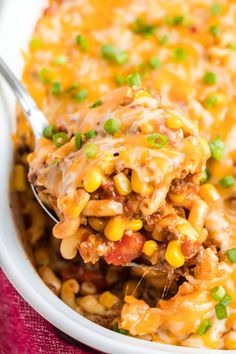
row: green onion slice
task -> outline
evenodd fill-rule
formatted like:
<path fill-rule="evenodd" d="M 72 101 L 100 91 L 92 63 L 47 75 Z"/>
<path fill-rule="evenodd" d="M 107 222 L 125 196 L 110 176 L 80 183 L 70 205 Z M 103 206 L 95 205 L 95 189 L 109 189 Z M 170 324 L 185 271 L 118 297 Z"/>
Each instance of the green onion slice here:
<path fill-rule="evenodd" d="M 225 306 L 229 306 L 227 305 L 231 302 L 232 298 L 229 294 L 225 294 L 225 296 L 221 299 L 220 304 L 224 305 Z"/>
<path fill-rule="evenodd" d="M 123 75 L 117 74 L 115 77 L 115 81 L 118 86 L 121 86 L 125 84 L 126 79 Z"/>
<path fill-rule="evenodd" d="M 76 149 L 80 149 L 82 146 L 82 134 L 78 132 L 76 133 L 75 134 L 75 145 Z"/>
<path fill-rule="evenodd" d="M 214 287 L 211 291 L 211 296 L 212 296 L 214 300 L 219 301 L 221 301 L 225 295 L 226 293 L 225 289 L 221 286 L 216 286 L 218 287 Z"/>
<path fill-rule="evenodd" d="M 88 91 L 86 89 L 82 89 L 78 91 L 74 96 L 74 97 L 76 101 L 81 102 L 85 100 L 88 95 Z"/>
<path fill-rule="evenodd" d="M 126 335 L 130 332 L 129 331 L 125 329 L 119 329 L 118 324 L 119 323 L 115 322 L 112 328 L 112 330 L 116 332 L 121 334 Z"/>
<path fill-rule="evenodd" d="M 101 54 L 104 59 L 108 60 L 113 61 L 118 64 L 121 65 L 125 64 L 128 60 L 129 58 L 127 52 L 126 52 L 123 50 L 117 49 L 111 44 L 103 44 L 101 48 Z"/>
<path fill-rule="evenodd" d="M 225 146 L 224 143 L 218 135 L 209 145 L 211 153 L 211 157 L 215 160 L 219 161 L 223 158 Z"/>
<path fill-rule="evenodd" d="M 86 38 L 82 35 L 77 35 L 75 40 L 77 45 L 78 45 L 83 52 L 87 52 L 89 48 L 88 42 Z"/>
<path fill-rule="evenodd" d="M 231 263 L 236 263 L 236 248 L 231 248 L 233 249 L 229 249 L 226 253 L 226 254 L 228 258 Z"/>
<path fill-rule="evenodd" d="M 222 320 L 227 318 L 228 316 L 226 307 L 220 303 L 215 306 L 215 311 L 217 319 Z"/>
<path fill-rule="evenodd" d="M 46 84 L 51 82 L 51 71 L 47 68 L 42 68 L 39 72 L 38 74 L 39 78 L 42 83 Z"/>
<path fill-rule="evenodd" d="M 235 180 L 233 176 L 227 176 L 219 180 L 219 184 L 223 187 L 226 188 L 233 186 L 235 184 Z"/>
<path fill-rule="evenodd" d="M 94 144 L 90 143 L 88 145 L 87 143 L 84 147 L 84 151 L 88 159 L 89 157 L 89 159 L 95 157 L 97 153 L 97 148 Z"/>
<path fill-rule="evenodd" d="M 182 61 L 186 59 L 187 55 L 186 50 L 183 48 L 182 48 L 178 47 L 180 48 L 175 48 L 173 52 L 173 56 L 174 60 L 178 61 Z"/>
<path fill-rule="evenodd" d="M 203 336 L 207 331 L 209 329 L 212 327 L 212 324 L 210 320 L 206 319 L 205 319 L 200 325 L 197 331 L 197 333 L 201 336 Z"/>
<path fill-rule="evenodd" d="M 53 63 L 57 65 L 62 65 L 66 63 L 67 59 L 64 55 L 59 55 L 56 57 L 55 58 Z"/>
<path fill-rule="evenodd" d="M 119 131 L 120 127 L 120 125 L 118 121 L 112 118 L 108 118 L 104 124 L 104 130 L 110 134 L 113 135 L 118 131 Z"/>
<path fill-rule="evenodd" d="M 48 139 L 51 139 L 56 132 L 56 129 L 54 125 L 49 125 L 45 127 L 43 131 L 43 136 Z"/>
<path fill-rule="evenodd" d="M 204 76 L 203 77 L 203 83 L 206 84 L 215 84 L 217 80 L 216 75 L 214 72 L 206 72 Z"/>
<path fill-rule="evenodd" d="M 142 35 L 149 36 L 154 34 L 156 29 L 156 26 L 147 23 L 141 18 L 137 18 L 133 24 L 131 25 L 131 29 L 134 33 Z"/>
<path fill-rule="evenodd" d="M 149 135 L 147 138 L 148 143 L 153 147 L 156 148 L 161 148 L 165 146 L 167 144 L 168 140 L 167 136 L 162 134 L 156 133 Z"/>
<path fill-rule="evenodd" d="M 141 84 L 141 77 L 139 73 L 136 73 L 128 75 L 127 80 L 129 86 L 140 86 Z"/>
<path fill-rule="evenodd" d="M 95 130 L 91 129 L 93 130 L 87 131 L 89 132 L 84 133 L 86 140 L 88 140 L 96 136 L 96 134 L 97 134 Z"/>
<path fill-rule="evenodd" d="M 52 83 L 51 91 L 53 95 L 57 96 L 60 95 L 60 94 L 62 90 L 61 84 L 59 82 L 56 82 Z"/>
<path fill-rule="evenodd" d="M 207 169 L 205 169 L 202 173 L 202 175 L 200 179 L 200 183 L 203 184 L 205 183 L 210 179 L 211 175 L 210 171 Z"/>
<path fill-rule="evenodd" d="M 152 69 L 159 69 L 161 66 L 161 62 L 156 56 L 152 56 L 149 61 L 149 64 Z"/>
<path fill-rule="evenodd" d="M 58 146 L 58 148 L 62 146 L 69 141 L 69 139 L 67 135 L 63 132 L 59 132 L 59 133 L 54 134 L 52 138 L 53 138 L 53 143 L 54 143 L 57 148 Z"/>
<path fill-rule="evenodd" d="M 91 105 L 88 107 L 91 109 L 101 106 L 103 102 L 101 102 L 103 101 L 99 99 L 96 101 Z"/>

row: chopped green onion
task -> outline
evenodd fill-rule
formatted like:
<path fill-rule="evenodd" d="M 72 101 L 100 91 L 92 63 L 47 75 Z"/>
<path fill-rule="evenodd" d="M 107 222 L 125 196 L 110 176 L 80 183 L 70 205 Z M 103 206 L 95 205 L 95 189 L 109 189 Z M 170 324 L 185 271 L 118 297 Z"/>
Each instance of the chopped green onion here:
<path fill-rule="evenodd" d="M 62 89 L 61 84 L 59 82 L 55 82 L 53 83 L 52 84 L 51 91 L 53 95 L 57 96 L 61 93 Z"/>
<path fill-rule="evenodd" d="M 209 170 L 205 169 L 202 173 L 202 175 L 200 179 L 200 183 L 203 184 L 205 183 L 210 179 L 211 175 Z"/>
<path fill-rule="evenodd" d="M 120 125 L 118 121 L 112 118 L 108 118 L 104 124 L 104 130 L 110 134 L 113 135 L 120 129 Z"/>
<path fill-rule="evenodd" d="M 229 249 L 226 253 L 226 254 L 228 258 L 231 263 L 236 263 L 236 248 L 231 248 L 233 249 Z"/>
<path fill-rule="evenodd" d="M 140 86 L 141 84 L 141 77 L 139 73 L 136 73 L 128 75 L 127 80 L 129 86 Z"/>
<path fill-rule="evenodd" d="M 77 35 L 75 40 L 77 45 L 79 45 L 81 50 L 84 52 L 87 52 L 89 48 L 88 42 L 86 38 L 82 35 Z"/>
<path fill-rule="evenodd" d="M 206 319 L 202 321 L 202 322 L 198 328 L 197 333 L 201 336 L 203 336 L 207 331 L 209 329 L 212 327 L 212 324 L 210 320 Z"/>
<path fill-rule="evenodd" d="M 89 159 L 95 157 L 97 153 L 97 148 L 94 144 L 90 143 L 88 145 L 87 143 L 84 147 L 84 151 L 88 159 L 89 157 Z"/>
<path fill-rule="evenodd" d="M 168 44 L 167 43 L 169 39 L 169 36 L 166 34 L 162 36 L 161 36 L 159 40 L 159 44 L 162 45 Z"/>
<path fill-rule="evenodd" d="M 45 127 L 43 131 L 43 136 L 48 139 L 51 139 L 56 132 L 56 129 L 54 125 L 49 125 Z"/>
<path fill-rule="evenodd" d="M 221 304 L 225 306 L 229 306 L 227 305 L 231 302 L 232 298 L 230 295 L 227 294 L 221 299 L 220 304 Z"/>
<path fill-rule="evenodd" d="M 203 77 L 203 83 L 208 84 L 215 84 L 217 80 L 216 78 L 216 74 L 213 72 L 206 72 L 206 73 Z"/>
<path fill-rule="evenodd" d="M 220 4 L 216 3 L 211 7 L 211 10 L 212 14 L 216 16 L 220 14 L 221 12 L 221 8 Z"/>
<path fill-rule="evenodd" d="M 204 101 L 204 105 L 208 108 L 214 108 L 217 103 L 218 99 L 219 98 L 215 95 L 209 95 Z"/>
<path fill-rule="evenodd" d="M 41 44 L 41 42 L 39 38 L 32 38 L 31 42 L 30 43 L 30 47 L 34 50 L 40 49 L 39 48 Z"/>
<path fill-rule="evenodd" d="M 183 48 L 175 48 L 173 52 L 173 58 L 177 61 L 182 61 L 186 59 L 187 55 L 186 50 Z"/>
<path fill-rule="evenodd" d="M 129 331 L 125 329 L 119 329 L 118 324 L 116 321 L 113 325 L 112 330 L 121 334 L 126 335 L 130 332 Z"/>
<path fill-rule="evenodd" d="M 128 55 L 125 51 L 121 50 L 117 50 L 113 45 L 109 44 L 103 44 L 101 48 L 101 53 L 104 59 L 112 61 L 120 65 L 125 64 L 128 60 Z"/>
<path fill-rule="evenodd" d="M 219 180 L 219 184 L 223 187 L 226 188 L 233 186 L 235 184 L 235 180 L 233 176 L 227 176 Z"/>
<path fill-rule="evenodd" d="M 132 25 L 131 28 L 133 32 L 137 34 L 149 36 L 149 35 L 153 35 L 155 33 L 156 27 L 153 25 L 147 24 L 143 19 L 139 18 L 138 17 Z"/>
<path fill-rule="evenodd" d="M 77 88 L 78 90 L 79 84 L 76 82 L 73 83 L 68 87 L 67 92 L 69 93 L 73 93 Z"/>
<path fill-rule="evenodd" d="M 159 59 L 155 56 L 152 56 L 149 61 L 149 64 L 152 69 L 157 69 L 161 67 L 161 63 Z"/>
<path fill-rule="evenodd" d="M 101 106 L 103 102 L 101 102 L 103 101 L 99 99 L 96 101 L 91 105 L 88 107 L 91 109 Z"/>
<path fill-rule="evenodd" d="M 179 25 L 183 23 L 184 19 L 184 16 L 182 15 L 179 15 L 175 16 L 173 18 L 169 17 L 170 16 L 165 17 L 164 21 L 166 25 L 173 26 Z"/>
<path fill-rule="evenodd" d="M 39 78 L 42 83 L 46 84 L 51 82 L 51 73 L 49 69 L 47 68 L 42 68 L 39 72 L 38 74 Z"/>
<path fill-rule="evenodd" d="M 209 145 L 211 153 L 211 157 L 215 160 L 219 161 L 223 158 L 225 146 L 223 141 L 221 140 L 219 136 L 215 138 Z"/>
<path fill-rule="evenodd" d="M 128 54 L 124 51 L 120 51 L 122 52 L 117 53 L 114 58 L 115 62 L 120 65 L 121 65 L 125 64 L 128 60 L 129 58 Z"/>
<path fill-rule="evenodd" d="M 59 55 L 56 57 L 55 58 L 53 63 L 57 65 L 62 65 L 66 63 L 67 59 L 64 55 Z"/>
<path fill-rule="evenodd" d="M 217 319 L 222 320 L 227 318 L 228 317 L 227 310 L 225 306 L 219 303 L 219 305 L 218 303 L 215 307 L 215 311 Z"/>
<path fill-rule="evenodd" d="M 156 133 L 149 135 L 147 138 L 148 143 L 153 147 L 156 148 L 161 148 L 165 146 L 167 144 L 168 140 L 167 136 L 162 134 Z"/>
<path fill-rule="evenodd" d="M 82 89 L 78 91 L 74 96 L 74 97 L 76 101 L 81 102 L 85 100 L 88 95 L 88 91 L 86 89 Z"/>
<path fill-rule="evenodd" d="M 82 134 L 78 132 L 76 133 L 75 134 L 75 145 L 76 149 L 80 149 L 82 146 Z"/>
<path fill-rule="evenodd" d="M 97 134 L 95 130 L 93 130 L 93 129 L 89 131 L 84 134 L 86 139 L 87 140 L 88 140 L 96 136 L 96 134 Z"/>
<path fill-rule="evenodd" d="M 69 141 L 69 139 L 67 135 L 63 132 L 59 132 L 59 133 L 54 134 L 52 138 L 53 138 L 53 142 L 55 146 L 59 148 L 60 147 L 62 146 Z"/>
<path fill-rule="evenodd" d="M 211 292 L 210 293 L 214 300 L 219 301 L 221 301 L 225 295 L 226 293 L 225 289 L 223 288 L 225 287 L 219 286 L 215 287 L 211 290 Z"/>
<path fill-rule="evenodd" d="M 123 75 L 119 75 L 119 74 L 115 76 L 115 81 L 118 86 L 121 86 L 125 84 L 126 79 Z"/>
<path fill-rule="evenodd" d="M 213 26 L 210 26 L 209 31 L 214 37 L 218 35 L 219 33 L 219 27 L 215 25 L 211 25 Z"/>

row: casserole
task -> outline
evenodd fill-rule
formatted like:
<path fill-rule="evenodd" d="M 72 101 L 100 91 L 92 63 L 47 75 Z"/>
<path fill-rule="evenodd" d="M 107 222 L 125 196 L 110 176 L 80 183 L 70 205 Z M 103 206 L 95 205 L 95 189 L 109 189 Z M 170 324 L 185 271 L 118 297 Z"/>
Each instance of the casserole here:
<path fill-rule="evenodd" d="M 89 345 L 92 337 L 94 347 L 107 352 L 118 353 L 126 352 L 143 353 L 144 349 L 147 353 L 161 353 L 165 352 L 174 353 L 189 353 L 189 348 L 168 346 L 144 341 L 119 335 L 96 325 L 77 314 L 72 311 L 50 292 L 42 282 L 32 267 L 29 260 L 26 256 L 19 240 L 16 236 L 16 231 L 13 224 L 10 209 L 8 206 L 8 185 L 10 169 L 9 156 L 12 156 L 10 140 L 10 134 L 9 119 L 3 119 L 7 116 L 4 109 L 5 100 L 1 107 L 2 111 L 1 113 L 3 138 L 1 143 L 4 148 L 0 152 L 2 182 L 1 183 L 0 197 L 2 202 L 1 207 L 1 265 L 11 281 L 24 298 L 41 314 L 47 319 L 63 331 L 75 338 Z M 1 11 L 4 15 L 3 20 L 1 18 L 1 34 L 0 38 L 7 38 L 5 30 L 12 20 L 13 22 L 11 9 L 14 5 L 14 13 L 17 14 L 16 6 L 20 6 L 14 1 L 7 1 Z M 9 60 L 10 64 L 14 70 L 15 54 L 19 51 L 13 53 L 9 50 L 9 46 L 15 41 L 0 41 L 4 44 L 1 48 L 1 53 L 5 59 Z M 22 22 L 19 26 L 27 25 L 25 37 L 23 31 L 17 35 L 23 35 L 22 39 L 15 40 L 18 44 L 23 43 L 33 24 L 26 21 L 23 25 L 23 10 L 22 12 Z M 30 14 L 31 5 L 37 15 L 42 2 L 36 2 L 24 1 Z M 202 351 L 197 349 L 191 349 L 191 352 L 196 353 L 207 352 L 207 350 Z M 12 100 L 7 106 L 12 108 Z M 7 91 L 4 89 L 3 97 Z M 225 351 L 213 351 L 222 353 Z"/>

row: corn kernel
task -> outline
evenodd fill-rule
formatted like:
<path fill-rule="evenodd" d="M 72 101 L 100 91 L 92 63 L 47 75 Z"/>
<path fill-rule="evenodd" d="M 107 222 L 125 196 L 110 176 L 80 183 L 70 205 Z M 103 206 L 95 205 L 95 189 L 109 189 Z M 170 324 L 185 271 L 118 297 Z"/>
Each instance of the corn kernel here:
<path fill-rule="evenodd" d="M 20 164 L 18 164 L 14 166 L 13 171 L 13 175 L 14 181 L 13 179 L 14 186 L 14 190 L 18 192 L 22 192 L 26 191 L 26 172 L 24 166 Z"/>
<path fill-rule="evenodd" d="M 178 117 L 173 115 L 173 116 L 168 117 L 166 120 L 166 124 L 168 128 L 173 129 L 179 129 L 183 126 L 183 122 L 182 122 L 181 118 Z"/>
<path fill-rule="evenodd" d="M 130 194 L 132 190 L 130 181 L 129 180 L 127 176 L 123 173 L 120 173 L 116 175 L 113 177 L 113 179 L 115 187 L 120 195 L 126 196 L 126 195 Z"/>
<path fill-rule="evenodd" d="M 145 195 L 147 195 L 150 191 L 150 189 L 147 184 L 143 182 L 140 178 L 138 174 L 135 170 L 132 170 L 131 179 L 131 184 L 133 191 L 144 196 Z"/>
<path fill-rule="evenodd" d="M 209 157 L 211 156 L 210 148 L 208 143 L 207 142 L 205 138 L 201 137 L 198 138 L 198 139 L 201 144 L 205 154 Z"/>
<path fill-rule="evenodd" d="M 114 162 L 115 162 L 113 154 L 107 153 L 103 156 L 102 167 L 102 171 L 107 175 L 109 175 L 113 173 L 114 169 Z"/>
<path fill-rule="evenodd" d="M 216 201 L 220 198 L 220 196 L 218 192 L 215 187 L 211 184 L 204 184 L 200 187 L 199 194 L 200 196 L 208 205 L 211 204 Z"/>
<path fill-rule="evenodd" d="M 148 92 L 144 90 L 140 90 L 135 94 L 134 99 L 139 99 L 145 97 L 151 97 L 151 94 Z"/>
<path fill-rule="evenodd" d="M 191 223 L 186 222 L 185 223 L 181 223 L 176 226 L 177 230 L 181 233 L 182 237 L 186 236 L 186 237 L 195 242 L 198 238 L 198 234 L 195 230 L 190 224 Z"/>
<path fill-rule="evenodd" d="M 106 220 L 101 218 L 95 217 L 88 217 L 88 222 L 89 224 L 94 230 L 99 231 L 103 231 L 105 227 L 107 222 L 106 221 Z"/>
<path fill-rule="evenodd" d="M 102 304 L 105 307 L 109 309 L 110 308 L 116 303 L 119 301 L 119 298 L 113 294 L 109 291 L 107 291 L 103 292 L 99 297 L 99 301 L 101 305 Z"/>
<path fill-rule="evenodd" d="M 156 242 L 152 240 L 149 240 L 145 242 L 142 250 L 143 253 L 148 256 L 152 256 L 155 251 L 157 250 L 158 246 Z"/>
<path fill-rule="evenodd" d="M 169 192 L 168 195 L 171 201 L 175 203 L 179 203 L 183 202 L 186 196 L 186 194 L 182 193 L 181 194 L 177 194 Z"/>
<path fill-rule="evenodd" d="M 83 179 L 84 187 L 87 192 L 91 193 L 97 190 L 101 184 L 103 179 L 102 175 L 99 171 L 95 170 L 89 170 L 89 172 L 85 174 Z"/>
<path fill-rule="evenodd" d="M 110 218 L 105 228 L 104 233 L 107 239 L 111 241 L 119 241 L 123 236 L 125 228 L 125 223 L 124 219 L 120 216 L 117 216 Z"/>
<path fill-rule="evenodd" d="M 166 250 L 165 257 L 167 262 L 172 266 L 177 268 L 182 266 L 184 264 L 185 260 L 185 258 L 183 254 L 179 243 L 177 240 L 174 240 L 169 242 Z"/>
<path fill-rule="evenodd" d="M 129 220 L 126 225 L 126 229 L 129 230 L 136 231 L 140 230 L 143 226 L 143 224 L 142 220 L 138 219 L 131 219 L 133 220 Z"/>

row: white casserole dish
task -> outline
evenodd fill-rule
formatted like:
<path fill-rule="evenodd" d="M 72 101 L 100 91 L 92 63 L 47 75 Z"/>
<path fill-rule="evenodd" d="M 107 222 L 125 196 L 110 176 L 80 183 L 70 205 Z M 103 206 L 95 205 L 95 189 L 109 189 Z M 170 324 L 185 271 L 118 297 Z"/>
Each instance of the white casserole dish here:
<path fill-rule="evenodd" d="M 0 162 L 0 232 L 0 263 L 5 273 L 13 285 L 29 304 L 46 319 L 62 331 L 74 338 L 88 345 L 107 353 L 118 354 L 124 353 L 143 354 L 152 354 L 174 353 L 187 354 L 211 354 L 236 353 L 236 350 L 224 351 L 186 348 L 148 342 L 121 335 L 101 327 L 81 316 L 72 310 L 51 292 L 41 280 L 29 261 L 17 236 L 9 204 L 9 178 L 12 162 L 11 133 L 14 129 L 15 107 L 13 96 L 5 84 L 0 78 L 0 113 L 1 135 Z M 25 47 L 37 20 L 46 4 L 46 0 L 0 0 L 0 54 L 7 62 L 14 72 L 20 76 L 23 65 L 20 49 Z"/>

